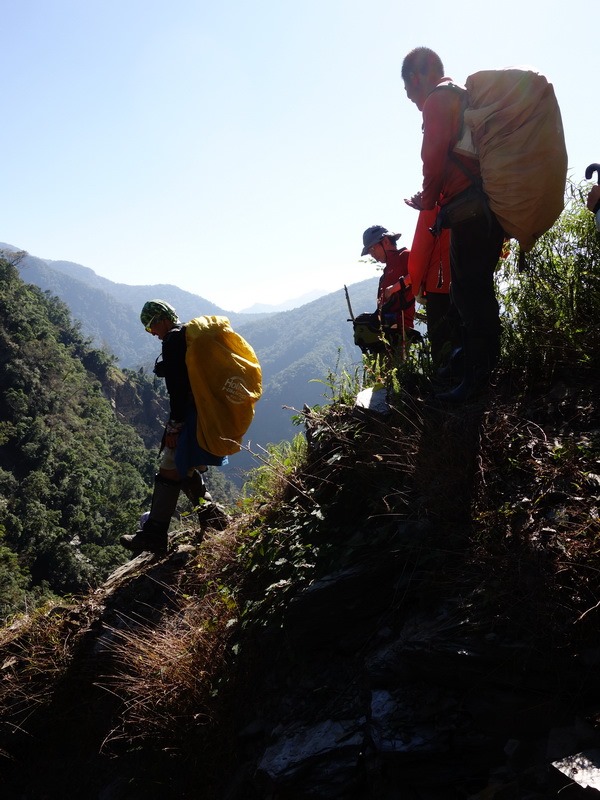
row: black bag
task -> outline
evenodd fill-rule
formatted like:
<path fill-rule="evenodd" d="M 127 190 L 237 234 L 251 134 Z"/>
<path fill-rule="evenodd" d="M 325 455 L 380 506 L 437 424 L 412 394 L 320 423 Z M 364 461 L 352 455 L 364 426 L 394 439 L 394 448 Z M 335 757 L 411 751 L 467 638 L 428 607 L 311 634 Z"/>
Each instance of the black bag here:
<path fill-rule="evenodd" d="M 359 315 L 353 320 L 354 336 L 354 344 L 360 348 L 362 353 L 373 355 L 386 352 L 389 348 L 390 344 L 397 340 L 398 335 L 397 331 L 382 327 L 378 313 L 364 313 Z"/>
<path fill-rule="evenodd" d="M 472 186 L 459 194 L 440 208 L 434 227 L 436 234 L 445 228 L 452 228 L 464 222 L 471 221 L 482 218 L 490 219 L 490 211 L 487 197 L 479 186 Z"/>

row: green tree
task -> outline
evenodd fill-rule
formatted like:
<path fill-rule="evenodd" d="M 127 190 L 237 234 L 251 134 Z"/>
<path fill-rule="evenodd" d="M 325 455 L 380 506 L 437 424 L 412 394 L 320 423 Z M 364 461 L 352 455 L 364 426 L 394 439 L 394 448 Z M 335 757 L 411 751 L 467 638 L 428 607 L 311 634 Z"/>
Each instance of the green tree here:
<path fill-rule="evenodd" d="M 530 381 L 546 381 L 553 375 L 576 368 L 583 368 L 596 373 L 600 367 L 600 330 L 596 321 L 600 304 L 600 238 L 595 229 L 593 217 L 585 207 L 585 186 L 570 183 L 567 188 L 565 211 L 551 230 L 542 236 L 526 259 L 526 270 L 518 272 L 518 253 L 514 250 L 498 272 L 498 285 L 502 303 L 505 332 L 504 364 L 523 372 Z"/>
<path fill-rule="evenodd" d="M 121 534 L 132 530 L 148 493 L 148 483 L 153 470 L 152 457 L 133 428 L 119 421 L 103 394 L 100 380 L 116 369 L 113 358 L 103 351 L 93 350 L 70 320 L 67 307 L 59 300 L 22 281 L 14 265 L 0 259 L 0 382 L 4 390 L 0 396 L 0 524 L 4 532 L 1 592 L 7 607 L 25 586 L 31 597 L 43 595 L 48 590 L 59 593 L 76 592 L 98 582 L 126 556 L 117 543 Z M 11 583 L 6 577 L 10 570 L 15 577 Z"/>

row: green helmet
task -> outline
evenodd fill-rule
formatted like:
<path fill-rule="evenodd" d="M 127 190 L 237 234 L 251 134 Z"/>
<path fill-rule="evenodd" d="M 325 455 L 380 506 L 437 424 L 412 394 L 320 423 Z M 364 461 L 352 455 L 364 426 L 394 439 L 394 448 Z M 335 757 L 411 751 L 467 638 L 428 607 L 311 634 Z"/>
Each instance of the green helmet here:
<path fill-rule="evenodd" d="M 154 320 L 166 318 L 175 324 L 180 323 L 175 309 L 170 304 L 162 300 L 155 300 L 147 301 L 144 305 L 140 314 L 140 319 L 145 328 Z"/>

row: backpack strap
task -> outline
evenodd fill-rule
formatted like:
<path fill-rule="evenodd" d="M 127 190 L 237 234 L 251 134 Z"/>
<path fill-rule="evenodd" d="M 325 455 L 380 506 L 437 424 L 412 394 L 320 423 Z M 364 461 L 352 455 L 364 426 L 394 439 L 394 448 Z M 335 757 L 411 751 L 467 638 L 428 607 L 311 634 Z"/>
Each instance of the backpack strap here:
<path fill-rule="evenodd" d="M 450 150 L 448 154 L 450 159 L 454 164 L 458 166 L 471 182 L 475 186 L 482 188 L 483 186 L 481 177 L 477 177 L 464 163 L 457 155 L 453 150 Z"/>
<path fill-rule="evenodd" d="M 439 89 L 449 88 L 460 92 L 466 94 L 466 88 L 456 83 L 448 78 L 449 79 L 444 79 L 431 91 L 436 91 Z"/>
<path fill-rule="evenodd" d="M 461 98 L 461 113 L 458 138 L 455 147 L 459 152 L 464 152 L 468 156 L 477 157 L 477 153 L 473 145 L 470 130 L 465 131 L 464 114 L 469 104 L 468 91 L 465 87 L 455 83 L 448 78 L 438 84 L 433 91 L 448 88 L 460 94 Z M 457 164 L 463 172 L 471 181 L 474 185 L 481 185 L 481 181 L 468 169 L 465 164 L 458 159 L 454 150 L 450 150 L 449 155 L 453 163 Z"/>

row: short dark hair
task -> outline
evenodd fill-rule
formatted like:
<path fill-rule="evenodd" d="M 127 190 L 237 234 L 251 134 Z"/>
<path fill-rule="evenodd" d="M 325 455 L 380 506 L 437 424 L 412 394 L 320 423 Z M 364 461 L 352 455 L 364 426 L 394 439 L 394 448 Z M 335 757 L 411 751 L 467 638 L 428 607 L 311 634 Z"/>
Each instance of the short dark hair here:
<path fill-rule="evenodd" d="M 443 64 L 439 56 L 432 50 L 426 47 L 418 47 L 410 51 L 404 59 L 402 66 L 401 74 L 404 81 L 407 81 L 411 73 L 417 73 L 426 75 L 433 71 L 441 76 L 445 75 Z"/>

